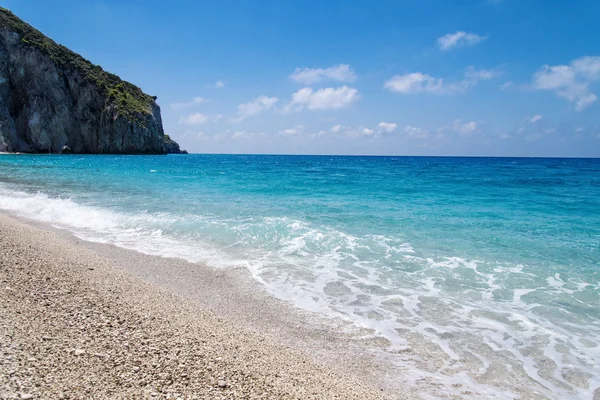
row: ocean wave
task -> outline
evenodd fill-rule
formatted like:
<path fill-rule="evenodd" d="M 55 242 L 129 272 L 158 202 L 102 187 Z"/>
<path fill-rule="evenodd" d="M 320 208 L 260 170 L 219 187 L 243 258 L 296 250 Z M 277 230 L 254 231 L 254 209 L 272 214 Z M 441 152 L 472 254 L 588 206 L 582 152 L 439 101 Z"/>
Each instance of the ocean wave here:
<path fill-rule="evenodd" d="M 593 390 L 600 385 L 600 354 L 599 283 L 553 271 L 540 271 L 536 266 L 426 254 L 401 235 L 351 234 L 340 229 L 287 217 L 255 216 L 182 215 L 108 209 L 46 194 L 21 191 L 7 184 L 0 184 L 0 209 L 69 230 L 83 240 L 110 244 L 152 255 L 206 263 L 215 267 L 245 267 L 273 295 L 303 308 L 331 315 L 373 330 L 373 334 L 389 341 L 388 353 L 405 367 L 405 378 L 416 386 L 431 381 L 477 389 L 481 398 L 517 398 L 515 387 L 528 387 L 550 398 L 591 398 Z"/>

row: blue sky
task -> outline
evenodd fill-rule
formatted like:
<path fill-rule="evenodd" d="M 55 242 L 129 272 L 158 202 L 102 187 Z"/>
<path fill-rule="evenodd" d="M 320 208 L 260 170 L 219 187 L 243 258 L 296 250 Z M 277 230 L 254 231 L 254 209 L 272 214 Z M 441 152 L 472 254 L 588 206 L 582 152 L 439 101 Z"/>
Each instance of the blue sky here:
<path fill-rule="evenodd" d="M 56 0 L 3 0 L 1 4 L 58 42 L 142 88 L 146 92 L 159 97 L 165 131 L 191 152 L 225 153 L 348 154 L 527 156 L 600 156 L 600 74 L 600 2 L 547 0 L 375 1 L 210 1 Z"/>

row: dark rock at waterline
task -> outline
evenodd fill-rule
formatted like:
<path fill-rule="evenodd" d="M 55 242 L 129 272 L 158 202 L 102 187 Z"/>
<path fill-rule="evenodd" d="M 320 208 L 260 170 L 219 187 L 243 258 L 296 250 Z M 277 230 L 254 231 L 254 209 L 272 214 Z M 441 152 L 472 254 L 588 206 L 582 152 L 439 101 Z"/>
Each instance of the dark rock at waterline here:
<path fill-rule="evenodd" d="M 165 150 L 167 154 L 188 154 L 187 150 L 182 150 L 181 151 L 180 146 L 178 143 L 171 139 L 169 135 L 164 135 L 164 138 Z"/>

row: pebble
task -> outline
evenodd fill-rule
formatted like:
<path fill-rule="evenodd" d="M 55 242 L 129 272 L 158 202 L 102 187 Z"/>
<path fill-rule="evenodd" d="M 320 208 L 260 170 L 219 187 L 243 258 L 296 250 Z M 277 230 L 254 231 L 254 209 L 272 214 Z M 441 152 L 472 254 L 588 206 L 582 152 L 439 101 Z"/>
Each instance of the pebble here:
<path fill-rule="evenodd" d="M 271 398 L 301 398 L 359 400 L 378 400 L 380 396 L 374 396 L 355 381 L 342 379 L 311 364 L 287 350 L 266 342 L 262 336 L 247 332 L 224 320 L 219 320 L 201 307 L 180 300 L 133 276 L 129 277 L 95 255 L 88 257 L 86 250 L 65 244 L 54 236 L 14 222 L 0 213 L 0 326 L 0 332 L 14 332 L 9 345 L 0 349 L 0 399 L 17 399 L 161 398 L 180 399 Z M 286 376 L 307 376 L 315 381 L 301 387 L 294 384 L 294 379 L 279 379 L 275 388 L 269 381 L 270 377 L 283 370 Z M 94 268 L 94 274 L 88 274 L 86 268 Z M 51 277 L 52 286 L 46 283 L 46 277 Z M 8 285 L 15 291 L 1 290 Z M 13 267 L 18 264 L 28 268 Z"/>

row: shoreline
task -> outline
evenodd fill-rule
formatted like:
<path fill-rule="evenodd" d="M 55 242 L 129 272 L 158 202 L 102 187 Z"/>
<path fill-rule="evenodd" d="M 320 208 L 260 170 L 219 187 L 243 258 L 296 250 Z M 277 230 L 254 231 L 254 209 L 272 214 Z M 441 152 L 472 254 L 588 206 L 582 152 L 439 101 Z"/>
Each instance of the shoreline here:
<path fill-rule="evenodd" d="M 161 277 L 153 273 L 167 264 L 180 273 L 193 263 L 144 255 L 112 246 L 80 241 L 69 233 L 47 228 L 43 225 L 0 213 L 1 280 L 4 287 L 1 304 L 3 340 L 4 361 L 1 367 L 5 378 L 0 387 L 2 397 L 33 395 L 37 398 L 58 397 L 66 386 L 75 386 L 71 395 L 101 394 L 100 390 L 108 390 L 115 395 L 163 396 L 178 394 L 185 397 L 222 394 L 228 398 L 385 398 L 406 398 L 398 391 L 376 386 L 369 375 L 376 366 L 374 360 L 365 359 L 358 363 L 352 351 L 340 345 L 348 342 L 335 337 L 334 329 L 311 330 L 301 312 L 291 312 L 288 319 L 281 311 L 286 307 L 293 308 L 269 297 L 249 285 L 237 292 L 231 272 L 215 270 L 202 276 L 204 284 L 193 294 L 189 288 L 177 290 L 177 280 L 159 283 Z M 190 369 L 165 381 L 163 364 L 174 360 L 166 355 L 174 352 L 191 361 Z M 135 319 L 130 329 L 134 334 L 119 329 L 125 320 Z M 319 354 L 310 351 L 327 341 L 331 345 Z M 132 372 L 141 370 L 136 363 L 147 366 L 140 380 Z M 341 350 L 334 369 L 328 357 Z M 296 337 L 283 342 L 286 332 L 296 331 Z M 214 290 L 200 301 L 199 290 Z M 217 371 L 217 364 L 227 364 L 223 372 Z M 166 331 L 176 339 L 164 341 Z M 224 284 L 229 285 L 229 293 L 223 293 Z M 232 306 L 238 308 L 237 318 L 231 310 Z M 245 315 L 247 323 L 240 323 L 241 314 Z M 110 371 L 102 368 L 107 364 L 113 364 Z M 139 328 L 146 332 L 141 341 Z M 87 370 L 96 383 L 91 385 Z M 212 311 L 216 307 L 223 311 L 217 314 Z M 129 347 L 120 346 L 129 339 Z M 219 291 L 221 299 L 213 297 Z M 304 333 L 304 342 L 298 342 Z"/>
<path fill-rule="evenodd" d="M 471 399 L 556 398 L 534 377 L 539 373 L 539 379 L 552 379 L 553 365 L 540 349 L 530 346 L 534 354 L 523 354 L 523 364 L 505 352 L 495 351 L 467 331 L 456 332 L 448 349 L 430 340 L 416 328 L 406 327 L 400 333 L 407 341 L 407 346 L 402 348 L 382 337 L 377 337 L 375 331 L 363 328 L 334 315 L 301 309 L 302 304 L 287 301 L 271 294 L 268 287 L 262 284 L 243 263 L 233 265 L 214 263 L 206 264 L 161 256 L 159 252 L 128 249 L 110 244 L 87 241 L 85 231 L 72 230 L 68 220 L 65 225 L 59 215 L 49 214 L 59 218 L 38 218 L 36 214 L 21 212 L 28 209 L 28 203 L 23 201 L 22 207 L 3 209 L 0 214 L 15 223 L 44 235 L 60 249 L 68 248 L 83 252 L 85 258 L 100 259 L 113 270 L 141 284 L 145 284 L 194 305 L 201 313 L 208 313 L 273 344 L 276 348 L 299 352 L 310 360 L 336 373 L 375 389 L 376 394 L 388 398 L 467 398 Z M 590 380 L 581 370 L 573 369 L 564 378 L 570 386 L 556 386 L 556 393 L 572 393 L 582 399 L 581 393 L 597 387 L 595 378 Z M 40 239 L 35 246 L 28 245 L 23 253 L 27 254 L 31 249 L 46 248 L 46 241 Z M 435 304 L 428 311 L 438 313 L 444 311 Z M 536 371 L 529 363 L 541 360 Z M 33 263 L 44 263 L 48 260 L 40 258 Z M 477 358 L 472 354 L 484 354 L 484 359 Z M 120 280 L 111 275 L 104 280 Z M 50 210 L 64 210 L 61 205 Z M 30 210 L 38 209 L 34 203 Z"/>

